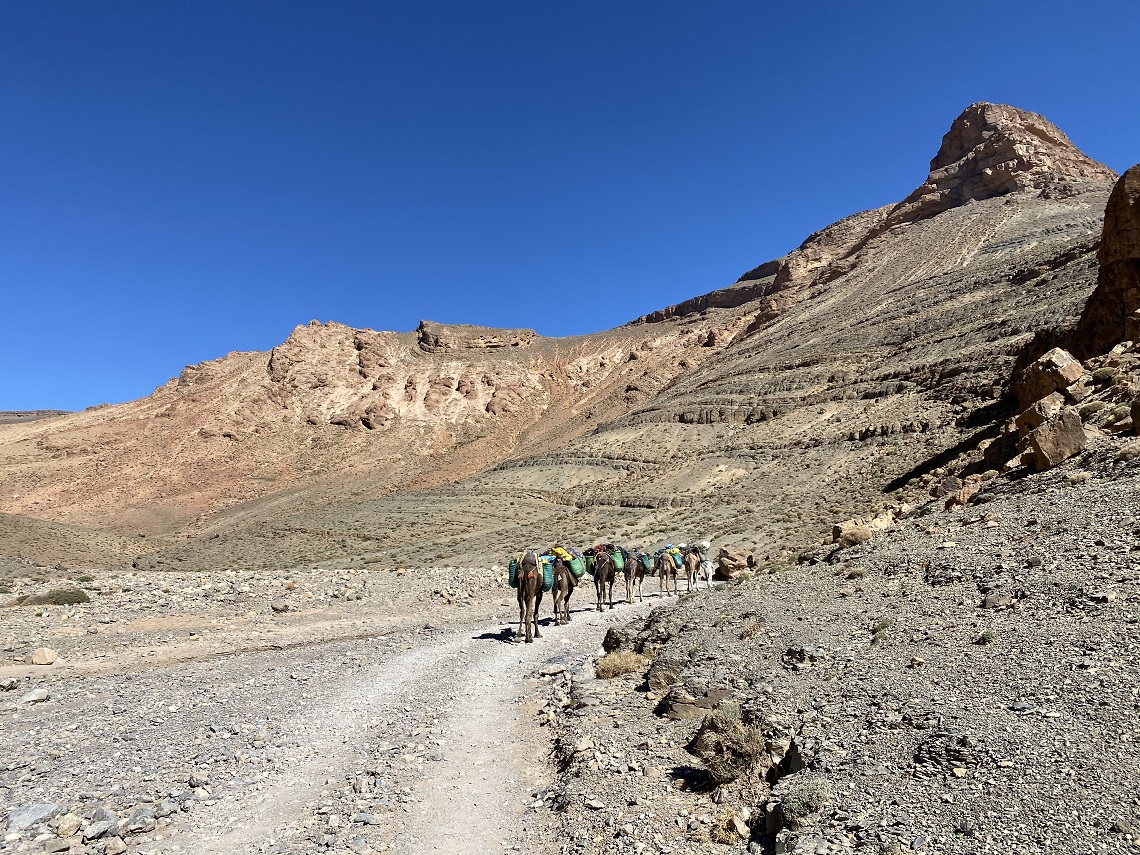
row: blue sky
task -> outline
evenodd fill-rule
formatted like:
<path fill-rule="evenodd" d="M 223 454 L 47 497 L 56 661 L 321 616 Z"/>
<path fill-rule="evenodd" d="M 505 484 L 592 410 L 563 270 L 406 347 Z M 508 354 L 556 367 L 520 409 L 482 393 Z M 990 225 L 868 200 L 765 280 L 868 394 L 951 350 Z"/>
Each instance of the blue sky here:
<path fill-rule="evenodd" d="M 731 282 L 749 267 L 788 251 L 812 231 L 855 211 L 897 201 L 920 182 L 951 120 L 974 100 L 1005 102 L 1046 114 L 1089 154 L 1120 171 L 1140 160 L 1140 3 L 1017 2 L 967 8 L 923 3 L 595 2 L 220 2 L 4 2 L 0 3 L 0 304 L 0 409 L 75 408 L 144 396 L 188 364 L 239 350 L 268 349 L 312 318 L 382 329 L 412 329 L 419 319 L 532 327 L 549 336 L 594 331 Z"/>

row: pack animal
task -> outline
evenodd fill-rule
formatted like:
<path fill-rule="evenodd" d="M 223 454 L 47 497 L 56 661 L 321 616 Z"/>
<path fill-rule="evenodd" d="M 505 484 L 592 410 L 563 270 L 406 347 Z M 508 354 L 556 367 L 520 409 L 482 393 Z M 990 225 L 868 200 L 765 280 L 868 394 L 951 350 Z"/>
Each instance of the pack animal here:
<path fill-rule="evenodd" d="M 608 602 L 609 608 L 613 609 L 613 588 L 617 571 L 611 556 L 604 549 L 595 554 L 593 568 L 594 580 L 597 596 L 597 611 L 603 611 L 603 602 Z"/>
<path fill-rule="evenodd" d="M 684 562 L 688 586 L 687 590 L 692 591 L 698 589 L 698 572 L 703 570 L 705 574 L 706 587 L 711 587 L 711 562 L 703 561 L 699 552 L 695 549 L 691 549 L 684 555 Z"/>
<path fill-rule="evenodd" d="M 554 583 L 553 587 L 554 599 L 554 620 L 556 625 L 568 624 L 571 620 L 569 602 L 578 582 L 568 566 L 561 557 L 556 556 L 553 565 Z"/>
<path fill-rule="evenodd" d="M 515 637 L 525 634 L 525 643 L 532 643 L 534 639 L 542 637 L 538 625 L 538 613 L 543 594 L 543 575 L 536 552 L 532 549 L 527 551 L 518 564 L 517 595 L 520 613 L 519 627 Z"/>
<path fill-rule="evenodd" d="M 677 567 L 671 555 L 667 551 L 662 551 L 656 555 L 655 569 L 659 577 L 659 594 L 665 596 L 670 596 L 670 579 L 672 583 L 672 595 L 678 595 Z"/>

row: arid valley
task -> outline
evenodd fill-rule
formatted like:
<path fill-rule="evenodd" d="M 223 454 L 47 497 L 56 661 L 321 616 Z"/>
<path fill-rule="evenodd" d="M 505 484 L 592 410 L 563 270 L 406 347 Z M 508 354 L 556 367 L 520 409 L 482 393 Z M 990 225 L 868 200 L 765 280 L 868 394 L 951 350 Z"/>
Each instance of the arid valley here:
<path fill-rule="evenodd" d="M 645 311 L 619 328 L 565 338 L 426 320 L 408 333 L 303 321 L 270 352 L 233 352 L 187 368 L 139 400 L 78 411 L 0 413 L 0 852 L 87 855 L 202 853 L 943 853 L 1140 853 L 1140 165 L 1119 176 L 1081 151 L 1047 118 L 1010 106 L 977 102 L 955 118 L 906 199 L 842 219 L 728 283 L 695 283 L 691 300 Z M 573 593 L 570 624 L 555 625 L 551 593 L 540 602 L 541 638 L 522 643 L 507 562 L 525 549 L 610 544 L 648 549 L 707 540 L 716 578 L 667 597 L 650 576 L 641 598 L 598 607 L 589 575 Z"/>

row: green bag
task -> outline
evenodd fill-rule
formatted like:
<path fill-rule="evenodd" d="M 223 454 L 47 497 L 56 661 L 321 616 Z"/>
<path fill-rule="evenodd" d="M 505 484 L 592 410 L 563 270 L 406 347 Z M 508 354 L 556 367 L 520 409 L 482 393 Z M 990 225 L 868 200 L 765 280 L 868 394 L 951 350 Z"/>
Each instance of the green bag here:
<path fill-rule="evenodd" d="M 621 550 L 615 550 L 611 555 L 614 566 L 616 570 L 620 571 L 624 570 L 625 562 L 624 555 Z"/>
<path fill-rule="evenodd" d="M 518 561 L 516 557 L 509 560 L 508 571 L 508 579 L 510 587 L 517 588 L 518 580 Z"/>
<path fill-rule="evenodd" d="M 551 591 L 553 584 L 553 556 L 543 555 L 539 557 L 539 562 L 543 575 L 543 580 L 542 591 L 547 594 Z"/>

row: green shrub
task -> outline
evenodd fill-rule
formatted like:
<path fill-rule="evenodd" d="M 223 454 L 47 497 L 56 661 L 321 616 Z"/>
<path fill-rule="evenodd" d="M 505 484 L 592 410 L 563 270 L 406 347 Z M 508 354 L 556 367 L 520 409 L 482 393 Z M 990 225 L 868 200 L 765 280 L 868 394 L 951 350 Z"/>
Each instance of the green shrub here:
<path fill-rule="evenodd" d="M 42 594 L 31 596 L 23 600 L 23 605 L 74 605 L 91 602 L 88 594 L 80 588 L 67 588 L 65 589 L 55 589 Z"/>
<path fill-rule="evenodd" d="M 816 777 L 807 777 L 802 780 L 797 780 L 781 798 L 780 807 L 785 820 L 799 819 L 819 810 L 831 799 L 832 795 L 830 788 L 824 779 Z"/>
<path fill-rule="evenodd" d="M 1098 369 L 1093 372 L 1092 376 L 1095 382 L 1102 384 L 1106 384 L 1112 381 L 1119 373 L 1118 369 L 1106 366 Z"/>

